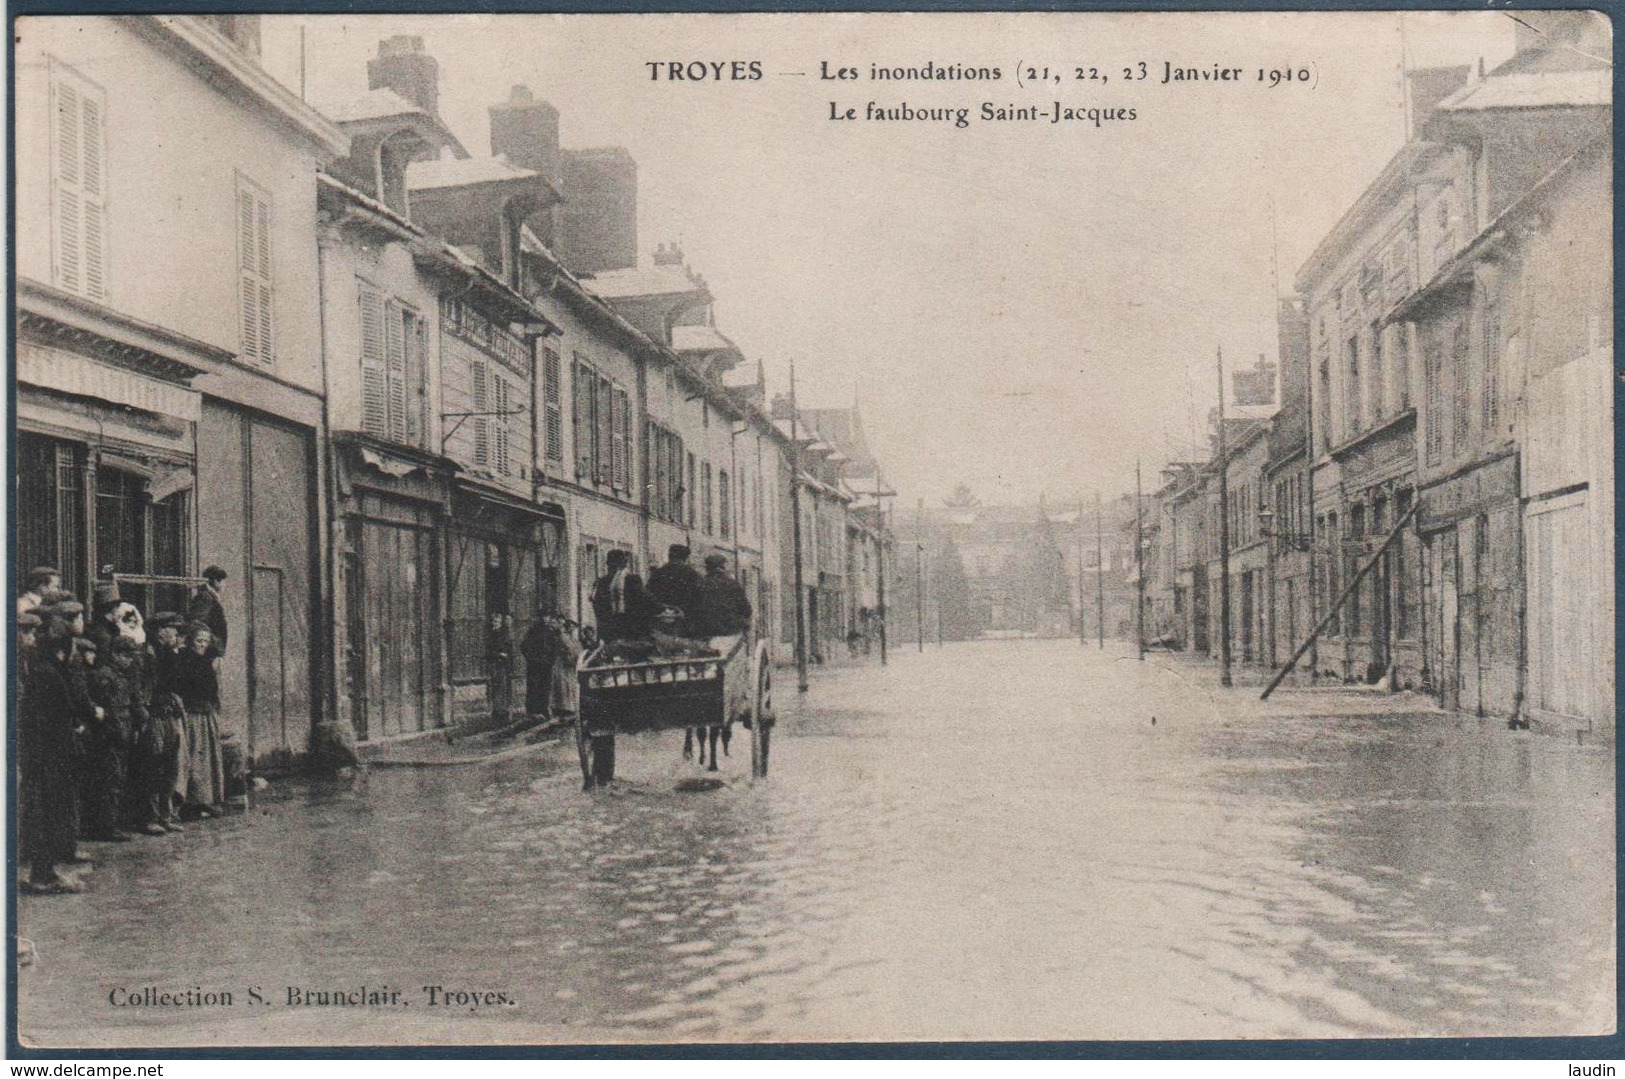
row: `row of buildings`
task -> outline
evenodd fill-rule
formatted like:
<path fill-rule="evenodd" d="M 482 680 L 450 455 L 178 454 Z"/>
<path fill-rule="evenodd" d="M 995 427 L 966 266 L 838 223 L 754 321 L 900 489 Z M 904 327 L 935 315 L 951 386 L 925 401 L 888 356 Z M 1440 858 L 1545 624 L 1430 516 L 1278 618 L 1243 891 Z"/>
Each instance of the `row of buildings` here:
<path fill-rule="evenodd" d="M 178 608 L 202 565 L 224 566 L 231 646 L 221 673 L 225 724 L 261 763 L 297 758 L 323 737 L 374 741 L 449 726 L 519 699 L 523 673 L 492 662 L 504 638 L 518 641 L 541 606 L 592 623 L 588 593 L 610 550 L 626 550 L 645 573 L 674 542 L 728 554 L 756 605 L 759 626 L 791 651 L 797 629 L 792 504 L 797 502 L 809 652 L 838 655 L 878 603 L 885 491 L 856 407 L 802 411 L 767 391 L 761 368 L 715 327 L 712 294 L 674 246 L 637 258 L 637 164 L 623 148 L 561 149 L 558 111 L 523 87 L 490 107 L 490 154 L 474 154 L 439 117 L 438 65 L 417 37 L 382 40 L 353 99 L 313 108 L 261 66 L 258 16 L 174 16 L 23 19 L 16 44 L 17 202 L 16 563 L 57 565 L 75 592 L 111 577 L 144 609 Z"/>
<path fill-rule="evenodd" d="M 1320 628 L 1300 667 L 1334 679 L 1425 690 L 1453 710 L 1584 727 L 1613 722 L 1612 168 L 1610 34 L 1605 18 L 1586 12 L 1547 12 L 1520 19 L 1513 58 L 1488 73 L 1461 66 L 1410 73 L 1413 135 L 1319 244 L 1279 306 L 1280 408 L 1230 410 L 1223 456 L 1169 466 L 1145 510 L 1147 636 L 1195 652 L 1218 654 L 1220 629 L 1219 514 L 1229 526 L 1231 652 L 1237 662 L 1279 667 Z M 1254 391 L 1237 373 L 1236 401 Z M 1218 504 L 1221 467 L 1229 504 Z"/>

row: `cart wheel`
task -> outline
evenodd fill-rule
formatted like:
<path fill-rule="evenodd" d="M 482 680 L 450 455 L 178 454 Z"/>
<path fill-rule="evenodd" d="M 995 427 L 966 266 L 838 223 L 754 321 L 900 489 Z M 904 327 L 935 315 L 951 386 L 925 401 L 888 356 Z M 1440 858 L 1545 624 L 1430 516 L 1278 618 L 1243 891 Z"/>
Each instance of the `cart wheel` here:
<path fill-rule="evenodd" d="M 607 785 L 614 778 L 615 766 L 615 735 L 594 736 L 591 740 L 591 752 L 593 779 L 597 786 Z"/>
<path fill-rule="evenodd" d="M 772 666 L 766 648 L 758 652 L 756 692 L 752 710 L 751 736 L 752 776 L 760 778 L 767 776 L 768 749 L 772 720 Z"/>

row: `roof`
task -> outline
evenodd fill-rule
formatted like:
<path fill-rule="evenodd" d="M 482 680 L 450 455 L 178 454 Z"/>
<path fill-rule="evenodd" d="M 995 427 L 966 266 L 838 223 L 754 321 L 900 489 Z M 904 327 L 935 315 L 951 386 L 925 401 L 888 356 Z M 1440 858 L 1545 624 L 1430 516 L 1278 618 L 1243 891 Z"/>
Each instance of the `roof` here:
<path fill-rule="evenodd" d="M 345 101 L 317 106 L 319 111 L 336 123 L 351 123 L 414 114 L 428 115 L 422 108 L 390 89 L 379 88 Z"/>
<path fill-rule="evenodd" d="M 457 187 L 499 182 L 530 180 L 543 181 L 539 173 L 512 165 L 501 155 L 489 158 L 423 161 L 412 162 L 407 169 L 407 183 L 410 190 L 422 190 Z"/>
<path fill-rule="evenodd" d="M 711 326 L 692 326 L 681 325 L 672 327 L 671 342 L 672 348 L 679 352 L 740 351 L 734 343 Z"/>
<path fill-rule="evenodd" d="M 646 267 L 606 271 L 593 276 L 589 280 L 591 289 L 599 295 L 612 299 L 690 293 L 707 293 L 704 284 L 695 279 L 684 267 L 672 265 L 655 265 Z"/>
<path fill-rule="evenodd" d="M 1471 83 L 1439 104 L 1439 111 L 1500 110 L 1611 105 L 1611 69 L 1593 69 L 1512 74 L 1488 77 Z"/>
<path fill-rule="evenodd" d="M 281 84 L 253 59 L 247 56 L 223 35 L 198 16 L 175 14 L 127 16 L 127 21 L 142 33 L 159 35 L 181 45 L 248 93 L 254 104 L 295 130 L 331 157 L 342 157 L 349 153 L 349 137 L 338 127 Z M 220 89 L 218 75 L 210 72 L 211 84 Z"/>

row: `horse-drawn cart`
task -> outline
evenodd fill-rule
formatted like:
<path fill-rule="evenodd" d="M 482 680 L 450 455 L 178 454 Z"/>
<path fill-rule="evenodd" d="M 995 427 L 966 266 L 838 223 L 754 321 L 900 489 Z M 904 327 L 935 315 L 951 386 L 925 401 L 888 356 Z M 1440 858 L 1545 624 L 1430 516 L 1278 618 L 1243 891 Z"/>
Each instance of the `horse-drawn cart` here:
<path fill-rule="evenodd" d="M 772 671 L 769 644 L 743 635 L 714 641 L 716 655 L 652 655 L 632 662 L 618 658 L 612 644 L 599 643 L 581 657 L 577 670 L 580 691 L 578 747 L 585 788 L 601 785 L 615 777 L 615 736 L 649 731 L 724 728 L 738 720 L 750 728 L 752 777 L 766 777 L 773 721 L 771 690 Z"/>

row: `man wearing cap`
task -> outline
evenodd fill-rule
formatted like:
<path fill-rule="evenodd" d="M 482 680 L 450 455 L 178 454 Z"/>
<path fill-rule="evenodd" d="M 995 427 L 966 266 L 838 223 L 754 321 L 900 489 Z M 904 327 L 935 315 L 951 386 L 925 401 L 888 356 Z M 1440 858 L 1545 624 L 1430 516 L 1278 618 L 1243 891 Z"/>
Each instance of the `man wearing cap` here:
<path fill-rule="evenodd" d="M 724 554 L 714 553 L 705 558 L 706 575 L 699 586 L 699 611 L 693 630 L 695 636 L 709 638 L 742 634 L 749 629 L 753 612 L 743 586 L 727 571 L 728 559 Z"/>
<path fill-rule="evenodd" d="M 29 571 L 26 581 L 26 590 L 17 598 L 17 612 L 21 614 L 27 612 L 36 612 L 42 604 L 47 593 L 61 591 L 61 574 L 55 567 L 38 566 Z"/>
<path fill-rule="evenodd" d="M 210 565 L 203 570 L 204 584 L 199 586 L 193 596 L 187 614 L 189 622 L 201 622 L 209 628 L 213 643 L 214 655 L 218 657 L 227 654 L 227 621 L 221 600 L 221 584 L 227 577 L 226 571 L 217 565 Z"/>
<path fill-rule="evenodd" d="M 701 580 L 700 573 L 689 563 L 690 549 L 683 544 L 673 544 L 668 549 L 668 562 L 652 571 L 648 583 L 648 591 L 656 601 L 666 606 L 677 608 L 688 621 L 698 613 Z"/>
<path fill-rule="evenodd" d="M 39 894 L 83 891 L 83 886 L 58 868 L 77 861 L 78 806 L 75 745 L 77 734 L 92 718 L 88 699 L 79 699 L 69 686 L 68 667 L 75 618 L 82 622 L 83 608 L 76 600 L 53 598 L 40 609 L 45 612 L 44 632 L 27 668 L 18 710 L 18 741 L 20 772 L 20 858 L 30 864 L 29 890 Z"/>

